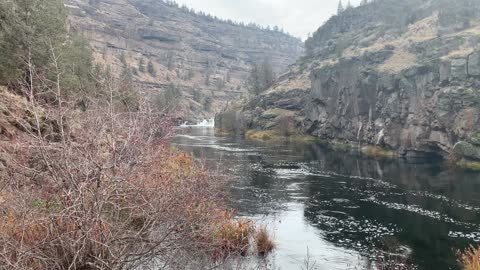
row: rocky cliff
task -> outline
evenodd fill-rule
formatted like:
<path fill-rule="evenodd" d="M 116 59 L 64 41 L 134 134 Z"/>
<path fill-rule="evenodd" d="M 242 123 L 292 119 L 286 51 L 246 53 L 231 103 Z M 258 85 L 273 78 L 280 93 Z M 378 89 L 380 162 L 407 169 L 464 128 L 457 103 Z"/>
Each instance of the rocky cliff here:
<path fill-rule="evenodd" d="M 242 119 L 247 129 L 265 130 L 279 128 L 287 118 L 297 130 L 325 140 L 364 146 L 376 146 L 402 156 L 434 155 L 445 156 L 455 152 L 466 159 L 479 160 L 480 106 L 480 2 L 467 0 L 455 1 L 431 0 L 379 0 L 359 7 L 348 9 L 341 14 L 333 17 L 306 42 L 307 55 L 272 87 L 259 96 L 249 101 L 242 109 Z"/>
<path fill-rule="evenodd" d="M 208 15 L 193 12 L 187 8 L 159 0 L 66 0 L 70 12 L 70 22 L 72 30 L 83 33 L 89 40 L 94 50 L 97 62 L 109 65 L 116 74 L 121 74 L 126 65 L 133 70 L 135 80 L 141 88 L 151 92 L 163 91 L 172 84 L 181 91 L 181 100 L 180 107 L 186 118 L 194 118 L 211 117 L 230 100 L 238 98 L 246 92 L 244 82 L 253 63 L 268 59 L 278 75 L 286 70 L 287 66 L 295 62 L 303 53 L 303 45 L 301 41 L 279 31 L 273 31 L 217 19 Z M 141 70 L 140 61 L 146 65 L 151 60 L 157 73 L 153 75 Z"/>

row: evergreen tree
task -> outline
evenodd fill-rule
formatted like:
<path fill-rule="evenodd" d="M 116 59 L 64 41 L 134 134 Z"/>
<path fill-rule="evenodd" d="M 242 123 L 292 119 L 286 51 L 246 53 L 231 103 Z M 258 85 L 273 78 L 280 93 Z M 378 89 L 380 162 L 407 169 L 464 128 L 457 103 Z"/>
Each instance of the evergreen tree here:
<path fill-rule="evenodd" d="M 125 67 L 127 66 L 127 62 L 126 57 L 124 52 L 122 51 L 121 55 L 120 56 L 120 61 L 123 65 Z"/>
<path fill-rule="evenodd" d="M 353 8 L 353 7 L 350 0 L 348 0 L 347 6 L 346 9 L 350 9 Z"/>
<path fill-rule="evenodd" d="M 194 70 L 193 69 L 189 69 L 187 75 L 187 79 L 190 80 L 194 78 L 195 74 Z"/>
<path fill-rule="evenodd" d="M 46 0 L 38 1 L 26 0 L 6 1 L 2 0 L 0 6 L 0 84 L 7 84 L 18 80 L 26 70 L 29 65 L 36 67 L 36 72 L 43 72 L 51 60 L 51 56 L 52 48 L 57 49 L 61 48 L 67 37 L 66 27 L 67 12 L 64 6 L 63 0 Z M 28 80 L 28 76 L 22 76 Z"/>
<path fill-rule="evenodd" d="M 339 15 L 345 11 L 344 6 L 343 8 L 342 0 L 340 0 L 338 5 L 337 14 Z"/>
<path fill-rule="evenodd" d="M 210 97 L 205 97 L 203 104 L 204 110 L 208 112 L 211 111 L 213 102 L 213 99 Z"/>
<path fill-rule="evenodd" d="M 193 99 L 194 101 L 199 102 L 201 101 L 201 93 L 198 89 L 197 90 L 195 86 L 194 89 L 192 93 Z"/>
<path fill-rule="evenodd" d="M 166 111 L 171 111 L 175 109 L 178 105 L 180 99 L 181 93 L 177 86 L 172 83 L 165 89 L 165 91 L 164 92 L 159 94 L 154 97 L 154 102 L 157 107 L 161 110 Z"/>
<path fill-rule="evenodd" d="M 147 70 L 149 74 L 153 77 L 156 77 L 157 73 L 152 61 L 150 59 L 147 65 Z"/>
<path fill-rule="evenodd" d="M 139 66 L 138 68 L 139 72 L 144 73 L 146 70 L 145 66 L 145 62 L 143 58 L 140 58 L 139 62 Z"/>
<path fill-rule="evenodd" d="M 206 86 L 210 86 L 210 79 L 211 73 L 210 69 L 207 69 L 206 73 L 205 74 L 205 84 Z"/>
<path fill-rule="evenodd" d="M 168 71 L 169 70 L 173 70 L 175 67 L 175 61 L 174 57 L 175 57 L 174 53 L 171 51 L 169 51 L 166 56 L 167 64 Z"/>
<path fill-rule="evenodd" d="M 128 108 L 132 110 L 136 110 L 139 106 L 138 102 L 139 98 L 138 99 L 138 94 L 135 89 L 134 84 L 132 69 L 127 66 L 127 67 L 123 69 L 121 76 L 120 86 L 119 90 L 115 94 L 116 99 Z"/>
<path fill-rule="evenodd" d="M 247 80 L 247 86 L 252 94 L 258 95 L 267 89 L 272 86 L 275 80 L 275 75 L 271 64 L 269 60 L 265 59 L 261 64 L 256 64 L 253 66 L 249 76 Z"/>
<path fill-rule="evenodd" d="M 92 80 L 92 70 L 94 70 L 94 60 L 91 48 L 87 40 L 82 35 L 73 35 L 64 45 L 61 49 L 59 65 L 62 75 L 61 86 L 67 94 L 72 94 L 76 92 L 80 92 L 85 93 L 94 91 L 94 80 Z"/>

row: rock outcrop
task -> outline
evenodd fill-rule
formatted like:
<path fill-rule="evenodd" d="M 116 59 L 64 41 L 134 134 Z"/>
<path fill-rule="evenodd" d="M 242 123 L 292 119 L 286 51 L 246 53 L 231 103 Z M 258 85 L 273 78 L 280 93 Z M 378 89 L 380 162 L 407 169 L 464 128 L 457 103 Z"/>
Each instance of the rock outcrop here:
<path fill-rule="evenodd" d="M 372 145 L 394 151 L 403 156 L 427 156 L 431 155 L 446 156 L 451 153 L 460 154 L 463 158 L 480 160 L 475 143 L 480 133 L 480 25 L 477 19 L 480 15 L 480 2 L 467 0 L 453 1 L 434 0 L 430 1 L 412 0 L 399 1 L 381 0 L 356 8 L 348 9 L 343 13 L 333 17 L 306 42 L 307 55 L 272 87 L 258 97 L 251 99 L 241 110 L 246 119 L 247 129 L 261 130 L 274 128 L 285 114 L 289 114 L 296 127 L 306 133 L 327 140 L 358 145 Z M 266 113 L 276 109 L 281 113 L 274 115 Z"/>
<path fill-rule="evenodd" d="M 303 44 L 300 40 L 279 31 L 273 31 L 217 19 L 208 15 L 193 12 L 187 8 L 159 0 L 66 0 L 70 13 L 70 25 L 73 30 L 81 33 L 88 38 L 95 52 L 96 62 L 110 65 L 116 74 L 121 74 L 125 66 L 133 69 L 134 77 L 140 87 L 148 93 L 162 91 L 173 84 L 181 91 L 182 97 L 180 105 L 186 119 L 210 117 L 226 105 L 229 100 L 237 99 L 246 92 L 244 82 L 253 63 L 268 59 L 278 75 L 283 72 L 303 54 Z M 142 58 L 145 65 L 151 60 L 158 73 L 153 76 L 147 72 L 140 71 L 140 62 Z"/>

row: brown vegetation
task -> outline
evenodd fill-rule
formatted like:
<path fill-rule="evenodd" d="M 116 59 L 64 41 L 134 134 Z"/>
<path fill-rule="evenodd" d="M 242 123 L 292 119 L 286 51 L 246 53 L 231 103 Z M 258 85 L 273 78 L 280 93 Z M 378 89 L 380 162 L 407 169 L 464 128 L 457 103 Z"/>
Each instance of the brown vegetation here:
<path fill-rule="evenodd" d="M 375 146 L 366 146 L 361 149 L 361 153 L 367 156 L 379 158 L 393 158 L 398 157 L 398 154 L 395 152 L 391 150 L 386 149 L 381 147 Z"/>
<path fill-rule="evenodd" d="M 106 98 L 90 99 L 86 111 L 79 110 L 71 100 L 63 96 L 60 88 L 38 88 L 30 101 L 19 97 L 21 109 L 16 112 L 5 107 L 10 122 L 22 132 L 22 140 L 13 139 L 2 145 L 1 152 L 6 153 L 12 158 L 0 181 L 0 269 L 131 269 L 146 265 L 158 268 L 168 266 L 173 268 L 184 267 L 198 258 L 209 258 L 209 263 L 218 264 L 228 257 L 247 254 L 255 231 L 252 222 L 245 220 L 237 220 L 224 204 L 224 178 L 201 167 L 188 155 L 171 150 L 170 139 L 173 134 L 171 118 L 162 111 L 156 111 L 146 102 L 138 100 L 134 110 L 121 100 L 115 100 L 116 82 L 106 81 L 103 88 Z M 44 92 L 54 95 L 53 99 L 42 99 Z"/>
<path fill-rule="evenodd" d="M 459 261 L 462 266 L 464 270 L 480 270 L 480 247 L 475 248 L 474 246 L 471 246 L 464 251 L 464 252 L 459 254 Z"/>
<path fill-rule="evenodd" d="M 271 252 L 275 247 L 275 243 L 274 243 L 266 226 L 262 226 L 256 231 L 255 236 L 254 234 L 257 249 L 257 253 L 262 256 L 263 256 Z"/>

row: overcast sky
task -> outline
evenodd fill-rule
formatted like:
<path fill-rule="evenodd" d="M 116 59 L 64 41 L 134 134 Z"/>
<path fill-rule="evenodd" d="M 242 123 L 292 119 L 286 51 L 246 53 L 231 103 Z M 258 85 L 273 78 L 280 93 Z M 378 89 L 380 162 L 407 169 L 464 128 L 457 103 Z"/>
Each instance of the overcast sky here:
<path fill-rule="evenodd" d="M 309 33 L 315 32 L 328 18 L 336 13 L 338 4 L 338 0 L 176 0 L 180 4 L 185 4 L 189 7 L 206 12 L 221 18 L 231 19 L 236 21 L 253 22 L 264 26 L 268 25 L 272 26 L 276 25 L 284 29 L 292 35 L 305 39 Z M 351 0 L 353 5 L 357 5 L 361 0 Z M 347 0 L 343 0 L 346 6 Z"/>

